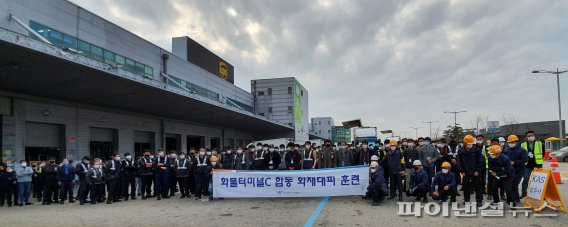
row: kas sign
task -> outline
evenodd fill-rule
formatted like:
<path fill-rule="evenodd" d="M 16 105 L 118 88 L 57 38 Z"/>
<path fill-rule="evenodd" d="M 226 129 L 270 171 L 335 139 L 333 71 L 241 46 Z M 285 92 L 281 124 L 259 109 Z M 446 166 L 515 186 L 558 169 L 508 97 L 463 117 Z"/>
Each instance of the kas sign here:
<path fill-rule="evenodd" d="M 238 170 L 215 170 L 213 173 L 213 197 L 232 198 L 269 197 L 318 197 L 333 196 L 364 195 L 369 184 L 369 166 L 354 166 L 350 167 L 315 170 L 256 171 Z"/>

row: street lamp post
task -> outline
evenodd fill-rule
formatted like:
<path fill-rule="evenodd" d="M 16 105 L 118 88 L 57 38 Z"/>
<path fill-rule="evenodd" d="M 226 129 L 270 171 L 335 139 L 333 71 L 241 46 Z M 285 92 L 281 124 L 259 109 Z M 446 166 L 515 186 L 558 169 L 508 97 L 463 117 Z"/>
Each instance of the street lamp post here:
<path fill-rule="evenodd" d="M 559 75 L 564 73 L 568 72 L 568 70 L 560 71 L 557 67 L 557 70 L 555 71 L 539 70 L 535 70 L 531 72 L 534 73 L 540 73 L 555 74 L 557 77 L 557 87 L 558 103 L 559 125 L 559 136 L 561 140 L 560 143 L 562 147 L 563 143 L 563 142 L 565 138 L 564 135 L 562 125 L 561 106 L 560 87 L 559 79 Z"/>
<path fill-rule="evenodd" d="M 417 133 L 418 129 L 423 128 L 421 127 L 411 127 L 409 128 L 415 129 L 415 134 L 416 132 L 415 137 L 416 140 L 418 138 Z"/>
<path fill-rule="evenodd" d="M 432 138 L 432 132 L 431 127 L 432 129 L 431 125 L 432 127 L 432 123 L 436 123 L 440 121 L 423 121 L 423 123 L 428 123 L 430 128 L 430 138 Z"/>
<path fill-rule="evenodd" d="M 442 113 L 449 113 L 454 114 L 454 127 L 458 126 L 457 125 L 457 115 L 458 113 L 462 113 L 467 112 L 467 110 L 463 110 L 461 111 L 445 111 Z"/>

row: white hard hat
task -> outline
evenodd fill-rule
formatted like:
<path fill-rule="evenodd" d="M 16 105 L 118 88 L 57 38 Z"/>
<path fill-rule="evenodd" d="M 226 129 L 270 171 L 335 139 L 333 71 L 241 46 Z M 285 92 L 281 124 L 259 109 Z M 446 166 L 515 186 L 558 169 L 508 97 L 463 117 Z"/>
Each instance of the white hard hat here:
<path fill-rule="evenodd" d="M 499 142 L 505 142 L 506 141 L 504 137 L 500 137 L 498 138 Z"/>
<path fill-rule="evenodd" d="M 371 161 L 378 161 L 379 159 L 377 155 L 373 155 L 371 158 Z"/>
<path fill-rule="evenodd" d="M 413 166 L 421 166 L 422 164 L 420 160 L 416 160 L 413 162 Z"/>

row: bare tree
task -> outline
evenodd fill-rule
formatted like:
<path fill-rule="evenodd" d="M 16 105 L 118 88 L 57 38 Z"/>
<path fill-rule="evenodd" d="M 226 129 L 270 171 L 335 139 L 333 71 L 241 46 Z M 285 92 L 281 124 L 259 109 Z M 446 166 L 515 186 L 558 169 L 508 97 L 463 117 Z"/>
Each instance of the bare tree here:
<path fill-rule="evenodd" d="M 474 128 L 475 126 L 477 130 L 484 129 L 486 129 L 487 123 L 487 116 L 485 116 L 481 114 L 476 114 L 471 120 L 470 122 Z"/>
<path fill-rule="evenodd" d="M 436 139 L 440 139 L 439 134 L 440 136 L 441 127 L 439 126 L 438 125 L 434 131 L 434 138 Z"/>
<path fill-rule="evenodd" d="M 503 114 L 502 119 L 503 122 L 506 127 L 502 127 L 501 132 L 507 135 L 513 134 L 514 132 L 518 131 L 519 127 L 519 118 L 518 116 L 511 113 L 507 113 L 509 114 Z"/>

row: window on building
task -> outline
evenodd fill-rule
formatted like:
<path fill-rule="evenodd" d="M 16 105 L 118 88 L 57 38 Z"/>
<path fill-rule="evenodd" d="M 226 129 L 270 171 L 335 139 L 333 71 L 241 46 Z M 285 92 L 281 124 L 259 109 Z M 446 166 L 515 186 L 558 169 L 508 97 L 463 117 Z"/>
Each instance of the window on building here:
<path fill-rule="evenodd" d="M 292 94 L 292 87 L 288 87 L 288 94 Z"/>
<path fill-rule="evenodd" d="M 290 114 L 293 110 L 293 107 L 292 106 L 288 106 L 288 111 Z"/>
<path fill-rule="evenodd" d="M 140 74 L 144 73 L 144 65 L 140 63 L 136 62 L 135 63 L 135 68 L 134 72 L 138 74 Z"/>
<path fill-rule="evenodd" d="M 112 52 L 105 50 L 104 51 L 104 62 L 109 64 L 113 64 L 115 61 L 115 54 Z"/>
<path fill-rule="evenodd" d="M 259 115 L 264 116 L 264 113 L 259 113 Z"/>
<path fill-rule="evenodd" d="M 71 36 L 65 35 L 63 35 L 63 45 L 68 48 L 75 49 L 76 51 L 77 47 L 77 39 Z"/>
<path fill-rule="evenodd" d="M 97 46 L 93 45 L 91 45 L 91 57 L 92 57 L 97 60 L 102 61 L 103 59 L 103 49 Z"/>
<path fill-rule="evenodd" d="M 91 54 L 91 45 L 89 43 L 79 40 L 78 43 L 78 50 L 82 52 L 82 54 L 86 56 L 90 56 Z"/>
<path fill-rule="evenodd" d="M 264 94 L 264 91 L 258 91 L 258 95 L 261 96 L 265 95 Z"/>
<path fill-rule="evenodd" d="M 303 90 L 301 90 L 301 96 L 303 96 Z"/>
<path fill-rule="evenodd" d="M 331 130 L 328 130 L 328 133 L 331 133 Z"/>
<path fill-rule="evenodd" d="M 125 61 L 126 66 L 125 69 L 129 71 L 133 71 L 134 73 L 136 66 L 136 65 L 135 61 L 134 61 L 130 59 L 126 58 Z"/>
<path fill-rule="evenodd" d="M 153 77 L 153 68 L 148 66 L 145 66 L 145 70 L 143 71 L 145 71 L 145 75 L 151 77 Z"/>
<path fill-rule="evenodd" d="M 272 107 L 268 107 L 268 113 L 272 113 L 272 109 L 273 111 Z"/>
<path fill-rule="evenodd" d="M 268 92 L 267 90 L 268 95 L 272 95 L 272 88 L 268 88 Z"/>

